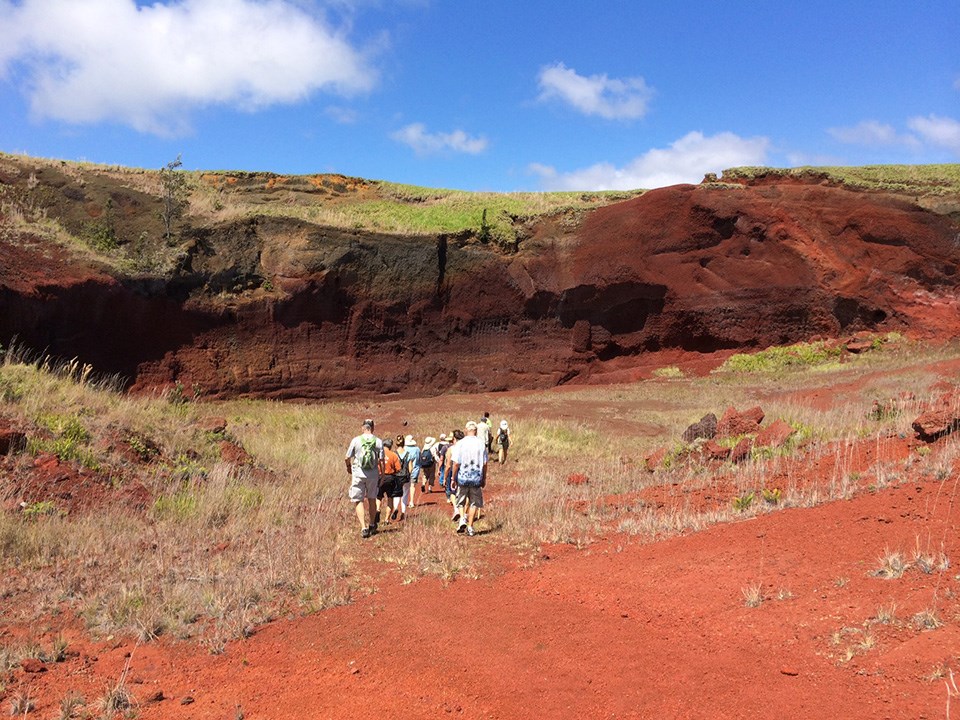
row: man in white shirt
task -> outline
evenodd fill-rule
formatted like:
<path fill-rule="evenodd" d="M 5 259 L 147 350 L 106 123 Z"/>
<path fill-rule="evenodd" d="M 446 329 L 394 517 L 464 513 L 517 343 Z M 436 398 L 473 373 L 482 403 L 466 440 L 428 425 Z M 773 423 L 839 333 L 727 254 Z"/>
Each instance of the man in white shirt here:
<path fill-rule="evenodd" d="M 452 453 L 452 477 L 457 485 L 456 503 L 460 522 L 457 533 L 465 533 L 471 537 L 475 535 L 473 525 L 478 509 L 483 508 L 483 486 L 485 488 L 488 457 L 487 447 L 478 436 L 478 423 L 471 421 L 465 425 L 465 437 L 454 445 L 448 452 Z"/>

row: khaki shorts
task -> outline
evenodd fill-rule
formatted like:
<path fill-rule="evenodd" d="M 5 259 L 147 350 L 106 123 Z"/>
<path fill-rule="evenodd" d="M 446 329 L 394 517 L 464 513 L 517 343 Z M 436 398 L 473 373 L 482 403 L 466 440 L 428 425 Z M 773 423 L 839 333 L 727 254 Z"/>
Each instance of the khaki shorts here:
<path fill-rule="evenodd" d="M 355 503 L 360 503 L 368 499 L 376 500 L 379 484 L 379 477 L 374 477 L 360 476 L 352 475 L 352 480 L 349 492 L 349 499 Z"/>
<path fill-rule="evenodd" d="M 469 486 L 459 485 L 456 494 L 456 505 L 462 508 L 468 499 L 472 506 L 479 508 L 483 508 L 483 489 L 479 486 Z"/>

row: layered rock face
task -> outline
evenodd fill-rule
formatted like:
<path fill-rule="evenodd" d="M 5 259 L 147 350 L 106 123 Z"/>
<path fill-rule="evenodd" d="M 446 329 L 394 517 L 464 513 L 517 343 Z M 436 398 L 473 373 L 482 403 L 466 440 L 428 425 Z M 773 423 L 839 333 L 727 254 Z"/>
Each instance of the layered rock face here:
<path fill-rule="evenodd" d="M 262 217 L 193 230 L 190 252 L 173 277 L 114 277 L 28 235 L 0 243 L 0 343 L 16 335 L 26 345 L 127 377 L 134 390 L 147 391 L 177 383 L 208 396 L 330 397 L 352 392 L 416 394 L 546 387 L 600 373 L 615 359 L 618 367 L 664 348 L 708 352 L 725 349 L 751 349 L 865 329 L 906 331 L 927 336 L 957 336 L 959 329 L 960 220 L 926 210 L 905 198 L 811 183 L 783 182 L 750 186 L 710 185 L 669 187 L 589 213 L 577 224 L 544 218 L 514 253 L 504 253 L 465 237 L 400 237 L 330 229 L 295 220 Z"/>

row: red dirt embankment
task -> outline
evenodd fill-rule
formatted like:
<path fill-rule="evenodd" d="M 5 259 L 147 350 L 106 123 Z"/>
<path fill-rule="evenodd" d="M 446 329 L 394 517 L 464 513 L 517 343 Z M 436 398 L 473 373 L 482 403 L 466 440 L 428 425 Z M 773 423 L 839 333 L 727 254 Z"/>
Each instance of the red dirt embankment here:
<path fill-rule="evenodd" d="M 467 236 L 401 237 L 326 228 L 295 220 L 260 217 L 191 230 L 187 251 L 170 276 L 112 277 L 26 234 L 4 240 L 0 279 L 0 343 L 17 334 L 23 344 L 128 376 L 139 391 L 178 383 L 209 396 L 325 397 L 350 393 L 422 393 L 546 387 L 649 364 L 654 353 L 707 353 L 756 348 L 865 329 L 905 331 L 916 335 L 954 337 L 960 331 L 958 222 L 898 196 L 793 181 L 752 187 L 707 185 L 668 187 L 589 213 L 578 227 L 545 218 L 513 254 L 504 254 Z M 59 270 L 54 278 L 41 269 L 51 254 Z"/>

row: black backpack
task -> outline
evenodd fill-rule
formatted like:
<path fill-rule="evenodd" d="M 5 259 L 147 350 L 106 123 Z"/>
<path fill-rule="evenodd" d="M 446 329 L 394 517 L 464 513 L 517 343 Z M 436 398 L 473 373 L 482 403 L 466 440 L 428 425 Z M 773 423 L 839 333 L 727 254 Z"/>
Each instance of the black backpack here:
<path fill-rule="evenodd" d="M 421 468 L 430 467 L 434 465 L 435 460 L 430 449 L 424 448 L 420 453 L 419 460 L 419 464 Z"/>

